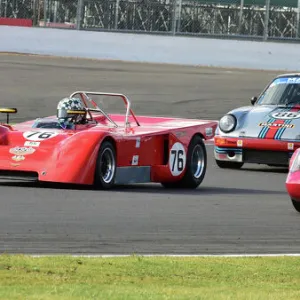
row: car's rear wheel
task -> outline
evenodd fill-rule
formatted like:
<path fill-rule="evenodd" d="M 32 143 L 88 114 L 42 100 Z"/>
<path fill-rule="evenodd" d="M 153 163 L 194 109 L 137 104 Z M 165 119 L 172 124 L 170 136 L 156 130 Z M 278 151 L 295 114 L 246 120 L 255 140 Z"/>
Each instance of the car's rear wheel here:
<path fill-rule="evenodd" d="M 221 168 L 232 169 L 240 169 L 243 165 L 245 163 L 241 162 L 236 162 L 224 161 L 216 160 L 216 162 L 217 166 Z"/>
<path fill-rule="evenodd" d="M 300 202 L 296 201 L 293 199 L 291 199 L 293 205 L 296 211 L 300 213 Z"/>
<path fill-rule="evenodd" d="M 101 145 L 99 151 L 96 163 L 95 178 L 95 186 L 100 189 L 109 189 L 113 187 L 114 185 L 115 178 L 116 172 L 116 152 L 114 147 L 111 142 L 107 141 L 104 141 Z"/>
<path fill-rule="evenodd" d="M 179 181 L 169 183 L 161 183 L 166 188 L 181 188 L 194 189 L 198 187 L 202 182 L 204 178 L 206 173 L 207 161 L 207 156 L 205 144 L 200 136 L 196 135 L 191 141 L 188 147 L 187 157 L 186 164 L 186 170 L 185 174 L 181 180 Z"/>

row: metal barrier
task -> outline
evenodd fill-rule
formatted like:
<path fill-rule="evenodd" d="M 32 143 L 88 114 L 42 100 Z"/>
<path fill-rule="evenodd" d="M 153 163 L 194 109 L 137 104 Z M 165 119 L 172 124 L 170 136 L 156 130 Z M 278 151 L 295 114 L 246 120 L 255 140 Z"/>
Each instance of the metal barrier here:
<path fill-rule="evenodd" d="M 299 28 L 300 18 L 300 0 L 221 0 L 217 1 L 211 0 L 192 0 L 188 1 L 184 0 L 0 0 L 0 17 L 23 18 L 29 18 L 33 20 L 34 26 L 61 27 L 85 30 L 142 32 L 178 35 L 206 35 L 216 37 L 261 39 L 298 40 L 300 36 Z"/>

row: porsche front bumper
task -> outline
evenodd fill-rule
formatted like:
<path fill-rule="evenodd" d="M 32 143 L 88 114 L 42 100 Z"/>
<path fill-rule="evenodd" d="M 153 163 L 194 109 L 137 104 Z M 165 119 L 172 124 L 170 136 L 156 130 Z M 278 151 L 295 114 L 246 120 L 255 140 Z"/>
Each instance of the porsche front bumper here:
<path fill-rule="evenodd" d="M 216 160 L 225 161 L 238 162 L 262 164 L 287 166 L 292 155 L 295 150 L 300 147 L 300 142 L 275 140 L 271 139 L 243 138 L 232 138 L 228 137 L 214 136 L 214 155 Z"/>

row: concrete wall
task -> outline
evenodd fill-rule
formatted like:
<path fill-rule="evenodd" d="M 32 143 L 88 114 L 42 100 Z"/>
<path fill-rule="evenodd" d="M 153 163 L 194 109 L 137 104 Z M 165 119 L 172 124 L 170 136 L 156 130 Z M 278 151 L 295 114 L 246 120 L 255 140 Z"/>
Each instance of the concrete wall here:
<path fill-rule="evenodd" d="M 49 55 L 67 56 L 87 58 L 122 60 L 140 62 L 168 63 L 192 65 L 200 65 L 259 69 L 300 71 L 300 44 L 229 40 L 188 37 L 159 36 L 153 35 L 102 32 L 82 31 L 59 29 L 0 26 L 0 52 L 14 52 Z"/>

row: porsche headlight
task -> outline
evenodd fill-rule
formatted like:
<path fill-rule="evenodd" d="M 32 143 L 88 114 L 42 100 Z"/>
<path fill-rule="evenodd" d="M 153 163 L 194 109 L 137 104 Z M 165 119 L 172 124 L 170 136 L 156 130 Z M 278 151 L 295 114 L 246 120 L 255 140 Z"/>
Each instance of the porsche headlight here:
<path fill-rule="evenodd" d="M 219 127 L 223 132 L 228 133 L 234 130 L 236 126 L 237 122 L 235 116 L 228 114 L 227 114 L 220 119 L 219 123 Z"/>

